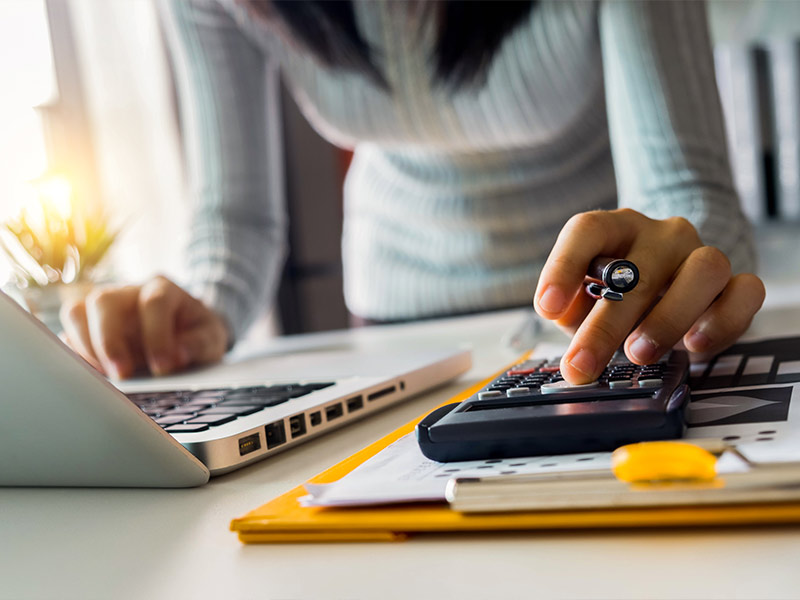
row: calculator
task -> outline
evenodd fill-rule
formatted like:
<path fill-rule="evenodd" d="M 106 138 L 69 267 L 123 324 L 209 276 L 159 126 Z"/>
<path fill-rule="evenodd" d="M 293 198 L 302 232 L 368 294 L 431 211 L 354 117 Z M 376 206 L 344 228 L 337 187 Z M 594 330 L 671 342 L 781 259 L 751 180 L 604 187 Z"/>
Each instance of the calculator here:
<path fill-rule="evenodd" d="M 689 360 L 686 351 L 673 350 L 657 363 L 641 366 L 630 362 L 621 350 L 617 352 L 596 381 L 581 385 L 572 385 L 563 379 L 559 369 L 560 358 L 524 360 L 516 364 L 468 399 L 443 406 L 426 416 L 415 428 L 421 452 L 429 458 L 440 462 L 607 451 L 635 442 L 681 438 L 685 430 L 685 411 L 690 399 L 688 384 Z"/>

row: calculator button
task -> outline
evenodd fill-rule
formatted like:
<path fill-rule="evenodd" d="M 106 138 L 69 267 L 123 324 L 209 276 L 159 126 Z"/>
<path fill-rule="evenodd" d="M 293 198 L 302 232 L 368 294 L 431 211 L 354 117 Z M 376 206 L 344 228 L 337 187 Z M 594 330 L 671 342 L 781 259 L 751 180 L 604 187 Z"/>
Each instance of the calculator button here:
<path fill-rule="evenodd" d="M 548 366 L 544 366 L 539 369 L 540 372 L 545 373 L 554 373 L 559 371 L 561 366 L 557 365 L 550 365 Z"/>
<path fill-rule="evenodd" d="M 532 367 L 528 368 L 513 368 L 505 373 L 509 376 L 523 375 L 527 375 L 536 372 L 538 368 Z"/>
<path fill-rule="evenodd" d="M 633 383 L 630 379 L 623 379 L 619 380 L 612 380 L 608 382 L 608 387 L 611 389 L 623 388 L 627 388 L 632 387 Z"/>
<path fill-rule="evenodd" d="M 508 389 L 515 387 L 517 387 L 516 384 L 495 384 L 488 387 L 487 391 L 495 391 L 504 392 Z"/>
<path fill-rule="evenodd" d="M 663 380 L 659 378 L 651 378 L 647 379 L 639 379 L 638 382 L 639 387 L 649 388 L 654 387 L 659 387 L 663 384 Z"/>
<path fill-rule="evenodd" d="M 512 397 L 530 395 L 531 391 L 529 387 L 519 387 L 515 388 L 507 389 L 506 393 L 507 397 Z"/>
<path fill-rule="evenodd" d="M 548 394 L 564 392 L 577 391 L 599 387 L 599 382 L 595 381 L 585 384 L 574 385 L 563 380 L 556 382 L 543 384 L 540 389 L 542 394 Z"/>
<path fill-rule="evenodd" d="M 496 390 L 490 390 L 488 391 L 483 391 L 478 393 L 478 400 L 483 400 L 495 398 L 503 397 L 503 392 Z"/>

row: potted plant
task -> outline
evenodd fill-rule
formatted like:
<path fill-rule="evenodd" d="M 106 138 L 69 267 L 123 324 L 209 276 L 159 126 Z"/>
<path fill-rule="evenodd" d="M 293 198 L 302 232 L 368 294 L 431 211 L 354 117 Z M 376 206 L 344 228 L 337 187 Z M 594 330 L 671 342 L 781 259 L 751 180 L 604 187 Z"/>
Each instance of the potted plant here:
<path fill-rule="evenodd" d="M 64 302 L 84 295 L 89 287 L 97 281 L 101 264 L 120 231 L 110 225 L 108 217 L 104 211 L 93 211 L 79 205 L 73 200 L 70 183 L 62 177 L 47 177 L 32 183 L 34 193 L 15 216 L 0 225 L 0 248 L 11 268 L 11 290 L 29 311 L 37 316 L 53 331 L 60 332 L 59 309 Z"/>

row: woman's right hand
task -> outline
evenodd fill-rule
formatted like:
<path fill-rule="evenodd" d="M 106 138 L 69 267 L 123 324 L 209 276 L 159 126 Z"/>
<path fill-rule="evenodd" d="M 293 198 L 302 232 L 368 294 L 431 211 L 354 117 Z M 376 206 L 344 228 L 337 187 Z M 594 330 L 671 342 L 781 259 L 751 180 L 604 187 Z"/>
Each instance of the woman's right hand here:
<path fill-rule="evenodd" d="M 117 379 L 125 379 L 146 368 L 155 375 L 165 375 L 191 366 L 219 362 L 227 349 L 230 336 L 224 318 L 165 277 L 158 276 L 141 285 L 97 288 L 81 300 L 64 306 L 60 315 L 67 341 L 72 348 L 102 373 Z"/>

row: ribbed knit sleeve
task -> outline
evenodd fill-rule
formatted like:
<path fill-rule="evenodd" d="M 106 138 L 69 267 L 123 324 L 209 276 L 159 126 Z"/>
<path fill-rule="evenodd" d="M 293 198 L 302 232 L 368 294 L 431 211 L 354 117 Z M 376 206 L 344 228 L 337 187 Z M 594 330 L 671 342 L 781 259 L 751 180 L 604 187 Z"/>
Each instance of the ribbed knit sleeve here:
<path fill-rule="evenodd" d="M 732 180 L 726 147 L 724 126 L 716 83 L 704 3 L 676 1 L 660 2 L 606 1 L 600 7 L 600 30 L 608 116 L 620 205 L 636 209 L 654 218 L 683 216 L 694 224 L 706 244 L 716 246 L 728 254 L 735 272 L 752 271 L 755 265 L 755 253 L 750 227 L 740 208 Z"/>
<path fill-rule="evenodd" d="M 229 14 L 214 0 L 171 0 L 161 6 L 177 77 L 185 146 L 193 194 L 193 200 L 187 275 L 184 282 L 191 292 L 223 315 L 235 337 L 239 337 L 248 325 L 256 310 L 271 303 L 286 250 L 286 232 L 282 159 L 276 148 L 281 135 L 278 100 L 277 66 L 268 61 L 262 49 L 249 40 Z"/>

